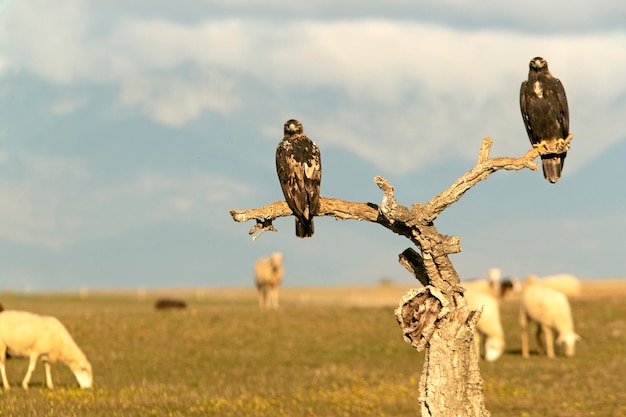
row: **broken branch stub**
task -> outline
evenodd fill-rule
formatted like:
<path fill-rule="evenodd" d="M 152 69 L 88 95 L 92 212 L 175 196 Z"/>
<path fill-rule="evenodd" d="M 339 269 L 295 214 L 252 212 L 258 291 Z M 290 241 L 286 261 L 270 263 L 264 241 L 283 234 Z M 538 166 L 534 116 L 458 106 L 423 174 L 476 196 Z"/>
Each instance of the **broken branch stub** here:
<path fill-rule="evenodd" d="M 446 296 L 438 289 L 432 286 L 427 286 L 417 289 L 412 289 L 404 296 L 400 305 L 395 311 L 395 316 L 401 328 L 403 335 L 405 341 L 419 351 L 422 351 L 427 345 L 432 335 L 436 329 L 436 322 L 447 315 L 449 311 L 449 302 Z"/>

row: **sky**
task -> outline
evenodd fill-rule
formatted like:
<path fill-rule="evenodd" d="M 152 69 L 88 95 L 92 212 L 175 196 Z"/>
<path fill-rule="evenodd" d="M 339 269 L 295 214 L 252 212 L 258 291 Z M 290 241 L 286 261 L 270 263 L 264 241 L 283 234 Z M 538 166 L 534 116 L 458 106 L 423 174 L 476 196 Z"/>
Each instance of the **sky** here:
<path fill-rule="evenodd" d="M 488 268 L 500 267 L 506 275 L 571 273 L 586 280 L 626 276 L 622 237 L 626 229 L 626 195 L 624 187 L 626 148 L 626 2 L 615 0 L 497 2 L 493 1 L 328 1 L 306 2 L 235 0 L 210 1 L 114 0 L 103 2 L 80 0 L 1 0 L 0 5 L 0 263 L 0 290 L 29 291 L 72 290 L 82 288 L 220 287 L 252 285 L 254 260 L 276 251 L 285 253 L 285 286 L 370 285 L 387 278 L 405 286 L 417 282 L 397 263 L 398 255 L 412 243 L 375 224 L 317 217 L 315 237 L 307 241 L 295 238 L 293 218 L 276 219 L 277 233 L 266 233 L 253 242 L 247 233 L 252 223 L 234 223 L 228 210 L 259 207 L 283 199 L 273 164 L 284 121 L 296 117 L 322 151 L 322 196 L 379 204 L 382 195 L 372 179 L 379 174 L 391 182 L 400 204 L 426 203 L 474 166 L 483 137 L 493 138 L 492 156 L 522 156 L 530 147 L 519 110 L 519 91 L 531 58 L 542 55 L 567 90 L 573 139 L 560 182 L 550 185 L 538 171 L 497 172 L 473 188 L 435 221 L 440 233 L 460 236 L 462 252 L 450 256 L 461 278 L 484 277 Z"/>

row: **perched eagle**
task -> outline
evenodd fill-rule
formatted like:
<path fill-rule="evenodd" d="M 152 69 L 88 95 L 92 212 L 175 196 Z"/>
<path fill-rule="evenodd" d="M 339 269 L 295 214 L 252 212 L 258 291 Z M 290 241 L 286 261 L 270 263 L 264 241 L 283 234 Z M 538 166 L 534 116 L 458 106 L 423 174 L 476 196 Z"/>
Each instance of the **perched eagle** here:
<path fill-rule="evenodd" d="M 321 177 L 321 166 L 320 151 L 316 144 L 305 135 L 301 122 L 293 118 L 284 123 L 284 138 L 278 145 L 276 152 L 276 168 L 281 187 L 286 201 L 296 218 L 296 237 L 307 238 L 312 236 L 314 232 L 313 218 L 318 212 Z"/>
<path fill-rule="evenodd" d="M 522 82 L 520 93 L 520 106 L 527 133 L 533 146 L 540 149 L 555 149 L 556 145 L 563 142 L 569 134 L 569 116 L 568 105 L 564 88 L 559 79 L 553 77 L 549 70 L 546 60 L 540 57 L 534 57 L 529 64 L 528 80 Z M 560 177 L 566 155 L 566 151 L 562 153 L 549 153 L 541 156 L 544 177 L 551 183 L 556 183 Z"/>

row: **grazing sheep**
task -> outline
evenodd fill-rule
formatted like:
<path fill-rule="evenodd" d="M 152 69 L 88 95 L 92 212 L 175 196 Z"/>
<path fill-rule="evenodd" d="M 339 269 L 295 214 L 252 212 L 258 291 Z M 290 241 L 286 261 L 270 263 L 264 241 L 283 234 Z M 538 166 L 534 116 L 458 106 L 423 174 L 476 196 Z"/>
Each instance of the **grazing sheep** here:
<path fill-rule="evenodd" d="M 6 359 L 12 358 L 11 357 L 11 356 L 8 352 L 6 353 L 5 354 Z M 4 311 L 4 306 L 3 308 L 2 304 L 0 304 L 0 312 Z"/>
<path fill-rule="evenodd" d="M 161 310 L 184 309 L 187 307 L 186 302 L 182 300 L 169 298 L 159 298 L 155 303 L 155 309 L 160 311 Z"/>
<path fill-rule="evenodd" d="M 503 300 L 509 293 L 520 291 L 521 286 L 518 280 L 512 277 L 502 278 L 502 270 L 498 268 L 491 268 L 487 270 L 487 279 L 472 279 L 462 282 L 461 285 L 465 288 L 474 290 L 482 293 L 491 295 L 499 300 Z"/>
<path fill-rule="evenodd" d="M 0 370 L 4 387 L 7 391 L 10 387 L 6 376 L 5 359 L 5 352 L 9 352 L 14 356 L 24 356 L 30 359 L 27 372 L 22 382 L 23 389 L 27 389 L 38 359 L 41 358 L 45 365 L 46 381 L 48 388 L 53 389 L 50 363 L 58 360 L 66 364 L 71 370 L 82 388 L 90 388 L 92 384 L 92 370 L 91 365 L 62 323 L 54 317 L 40 315 L 24 311 L 6 310 L 0 314 Z"/>
<path fill-rule="evenodd" d="M 266 258 L 259 258 L 255 264 L 254 270 L 256 286 L 259 292 L 259 308 L 264 309 L 269 308 L 274 309 L 278 309 L 278 288 L 282 281 L 284 273 L 282 264 L 283 256 L 281 252 L 276 252 Z"/>
<path fill-rule="evenodd" d="M 483 310 L 480 318 L 476 326 L 477 333 L 473 335 L 477 351 L 480 355 L 480 338 L 484 337 L 484 353 L 483 357 L 488 361 L 494 361 L 500 357 L 504 351 L 505 343 L 504 333 L 500 317 L 499 303 L 497 299 L 491 295 L 480 292 L 473 289 L 468 289 L 464 292 L 464 296 L 470 308 L 475 310 L 481 305 L 483 305 Z"/>
<path fill-rule="evenodd" d="M 511 277 L 506 277 L 501 281 L 500 286 L 499 299 L 503 301 L 509 293 L 521 293 L 521 284 L 517 278 Z"/>
<path fill-rule="evenodd" d="M 6 353 L 5 354 L 6 359 L 10 359 L 11 357 L 11 356 L 8 352 Z M 4 308 L 1 303 L 0 306 L 0 312 L 4 311 Z"/>
<path fill-rule="evenodd" d="M 500 296 L 502 271 L 498 268 L 491 268 L 487 270 L 487 279 L 473 279 L 465 281 L 461 284 L 468 289 L 472 289 L 482 293 L 491 295 L 497 298 Z"/>
<path fill-rule="evenodd" d="M 536 279 L 530 278 L 525 281 L 523 286 L 519 320 L 521 328 L 522 354 L 525 358 L 529 357 L 528 334 L 528 326 L 530 321 L 538 323 L 537 338 L 540 354 L 545 352 L 549 358 L 555 358 L 553 328 L 558 333 L 557 344 L 563 346 L 565 355 L 569 357 L 575 356 L 575 342 L 580 340 L 580 336 L 575 333 L 570 305 L 565 295 L 553 289 L 536 283 Z"/>
<path fill-rule="evenodd" d="M 502 270 L 499 268 L 491 268 L 487 270 L 487 277 L 490 282 L 492 282 L 499 283 L 502 278 Z"/>
<path fill-rule="evenodd" d="M 493 296 L 497 296 L 497 290 L 493 287 L 493 283 L 488 280 L 484 279 L 472 279 L 465 281 L 461 282 L 461 284 L 465 289 L 475 291 L 484 294 L 488 294 Z"/>
<path fill-rule="evenodd" d="M 569 274 L 558 274 L 539 278 L 533 275 L 528 276 L 536 283 L 551 288 L 569 297 L 575 297 L 581 295 L 581 284 L 578 278 Z"/>

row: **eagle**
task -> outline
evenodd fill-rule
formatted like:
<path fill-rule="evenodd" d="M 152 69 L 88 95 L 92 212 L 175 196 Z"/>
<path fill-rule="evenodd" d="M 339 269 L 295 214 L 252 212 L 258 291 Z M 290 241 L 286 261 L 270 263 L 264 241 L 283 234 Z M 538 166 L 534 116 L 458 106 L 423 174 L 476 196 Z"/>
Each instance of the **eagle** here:
<path fill-rule="evenodd" d="M 520 107 L 526 130 L 533 147 L 543 150 L 541 157 L 544 177 L 551 183 L 556 183 L 560 177 L 566 155 L 566 151 L 551 153 L 569 136 L 569 114 L 566 94 L 562 83 L 549 72 L 547 61 L 541 57 L 535 57 L 530 61 L 528 79 L 522 82 L 520 92 Z"/>
<path fill-rule="evenodd" d="M 317 215 L 319 204 L 321 176 L 321 164 L 320 151 L 317 145 L 305 135 L 301 121 L 290 119 L 284 123 L 284 137 L 277 147 L 276 152 L 276 169 L 283 194 L 288 205 L 295 216 L 296 236 L 302 238 L 310 238 L 314 232 L 313 216 Z"/>

